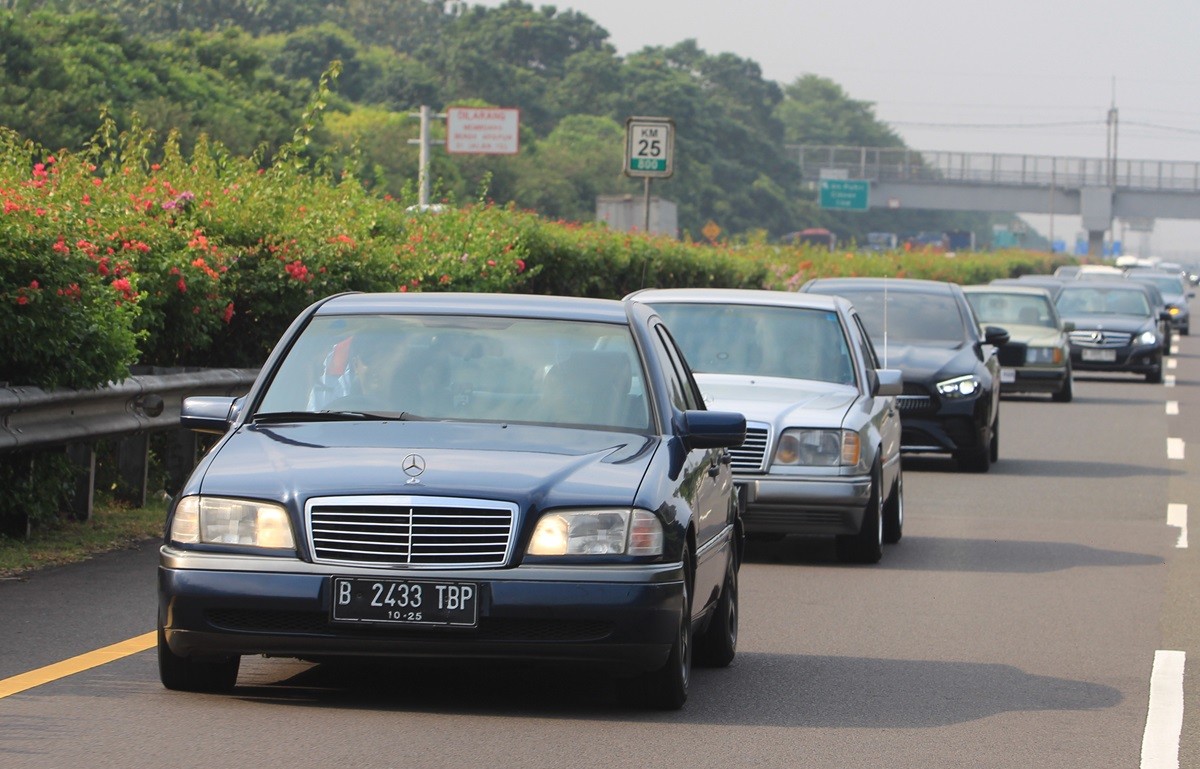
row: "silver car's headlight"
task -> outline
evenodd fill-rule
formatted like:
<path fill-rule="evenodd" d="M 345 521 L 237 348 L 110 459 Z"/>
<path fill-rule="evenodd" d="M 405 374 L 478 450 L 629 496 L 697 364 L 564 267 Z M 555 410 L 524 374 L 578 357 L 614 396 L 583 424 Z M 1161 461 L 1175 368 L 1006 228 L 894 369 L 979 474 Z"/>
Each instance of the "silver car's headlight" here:
<path fill-rule="evenodd" d="M 285 509 L 276 504 L 255 501 L 203 496 L 189 496 L 181 499 L 177 505 L 168 535 L 170 541 L 181 544 L 229 544 L 274 549 L 295 549 L 295 542 L 289 517 Z"/>
<path fill-rule="evenodd" d="M 940 395 L 949 398 L 963 398 L 976 396 L 982 386 L 978 377 L 974 375 L 964 375 L 937 383 L 936 387 Z"/>
<path fill-rule="evenodd" d="M 648 556 L 661 555 L 663 551 L 664 533 L 662 524 L 658 517 L 649 511 L 640 509 L 592 509 L 588 510 L 554 511 L 544 514 L 538 522 L 527 550 L 527 555 L 539 556 L 586 555 L 615 555 Z"/>
<path fill-rule="evenodd" d="M 1058 347 L 1028 347 L 1026 353 L 1026 364 L 1060 364 L 1064 361 L 1062 349 Z"/>
<path fill-rule="evenodd" d="M 1158 337 L 1154 331 L 1144 331 L 1138 338 L 1138 343 L 1146 345 L 1157 343 Z"/>
<path fill-rule="evenodd" d="M 859 436 L 853 431 L 837 429 L 815 429 L 793 428 L 782 432 L 771 464 L 782 466 L 809 466 L 832 467 L 842 465 L 853 466 L 859 463 L 861 448 Z"/>

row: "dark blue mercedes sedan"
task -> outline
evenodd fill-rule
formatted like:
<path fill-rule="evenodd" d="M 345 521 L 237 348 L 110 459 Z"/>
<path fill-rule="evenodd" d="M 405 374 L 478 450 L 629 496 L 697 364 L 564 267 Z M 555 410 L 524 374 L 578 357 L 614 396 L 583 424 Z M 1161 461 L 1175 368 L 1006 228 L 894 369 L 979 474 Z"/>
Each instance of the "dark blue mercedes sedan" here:
<path fill-rule="evenodd" d="M 727 449 L 741 444 L 746 428 L 742 414 L 708 411 L 684 359 L 662 321 L 645 304 L 559 297 L 443 294 L 344 294 L 316 302 L 292 323 L 244 398 L 188 397 L 181 415 L 184 426 L 221 435 L 171 505 L 159 565 L 158 655 L 161 680 L 168 689 L 227 692 L 236 685 L 241 654 L 310 659 L 389 657 L 551 661 L 602 666 L 613 673 L 626 702 L 675 709 L 686 700 L 692 664 L 728 665 L 735 655 L 738 623 L 737 578 L 743 534 Z"/>

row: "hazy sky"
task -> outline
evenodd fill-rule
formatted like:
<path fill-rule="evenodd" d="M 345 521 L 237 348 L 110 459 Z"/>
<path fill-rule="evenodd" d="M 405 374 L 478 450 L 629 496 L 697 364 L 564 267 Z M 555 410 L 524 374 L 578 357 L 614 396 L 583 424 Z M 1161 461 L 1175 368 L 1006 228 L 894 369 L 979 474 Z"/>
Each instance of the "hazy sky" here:
<path fill-rule="evenodd" d="M 567 0 L 555 3 L 531 2 L 579 11 L 606 29 L 619 53 L 628 54 L 648 45 L 670 45 L 692 37 L 708 54 L 731 52 L 759 63 L 766 78 L 785 84 L 808 72 L 835 80 L 851 98 L 874 103 L 876 117 L 892 126 L 911 148 L 926 150 L 986 152 L 1104 158 L 1106 150 L 1106 118 L 1113 101 L 1118 109 L 1118 155 L 1121 159 L 1200 161 L 1200 0 L 1009 0 L 983 3 L 970 0 L 812 0 Z M 1159 222 L 1153 243 L 1156 250 L 1200 250 L 1200 224 Z M 1058 216 L 1055 234 L 1073 234 L 1078 221 Z M 498 6 L 503 0 L 485 0 L 484 5 Z"/>

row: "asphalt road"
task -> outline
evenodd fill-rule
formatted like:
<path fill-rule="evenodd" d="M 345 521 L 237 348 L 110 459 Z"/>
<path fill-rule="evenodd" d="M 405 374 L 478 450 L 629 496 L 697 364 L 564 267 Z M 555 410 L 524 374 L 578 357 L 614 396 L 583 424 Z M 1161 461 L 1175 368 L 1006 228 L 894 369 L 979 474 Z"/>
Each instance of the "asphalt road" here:
<path fill-rule="evenodd" d="M 245 659 L 236 693 L 220 696 L 168 692 L 159 685 L 154 650 L 141 651 L 4 696 L 6 681 L 154 630 L 155 544 L 0 584 L 0 766 L 5 767 L 379 767 L 1021 767 L 1140 767 L 1151 699 L 1151 678 L 1157 651 L 1183 651 L 1189 664 L 1200 660 L 1200 529 L 1183 548 L 1180 527 L 1168 525 L 1169 505 L 1200 505 L 1200 338 L 1184 338 L 1166 387 L 1123 376 L 1077 378 L 1075 403 L 1058 405 L 1042 398 L 1007 398 L 1001 405 L 1001 461 L 986 475 L 959 474 L 944 460 L 905 458 L 906 522 L 904 538 L 875 566 L 840 566 L 826 540 L 793 540 L 752 546 L 741 577 L 742 619 L 738 658 L 729 670 L 697 670 L 687 707 L 675 714 L 630 712 L 618 707 L 611 683 L 586 672 L 562 668 L 402 665 L 361 669 L 262 659 Z M 1184 676 L 1180 766 L 1200 766 L 1200 678 Z"/>

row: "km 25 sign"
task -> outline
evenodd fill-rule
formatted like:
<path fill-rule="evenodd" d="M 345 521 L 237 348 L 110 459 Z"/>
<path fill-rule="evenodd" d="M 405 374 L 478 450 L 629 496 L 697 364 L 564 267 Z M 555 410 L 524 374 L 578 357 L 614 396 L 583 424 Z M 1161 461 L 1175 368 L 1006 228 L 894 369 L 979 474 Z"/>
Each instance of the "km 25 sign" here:
<path fill-rule="evenodd" d="M 659 117 L 629 117 L 626 122 L 626 147 L 624 173 L 632 177 L 670 177 L 673 173 L 674 121 L 669 118 Z"/>

